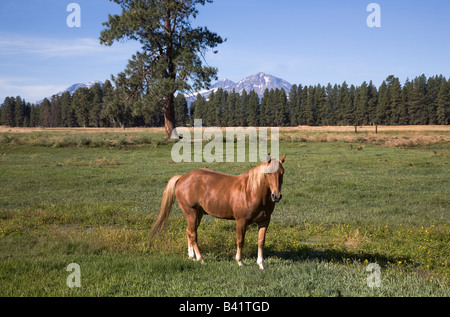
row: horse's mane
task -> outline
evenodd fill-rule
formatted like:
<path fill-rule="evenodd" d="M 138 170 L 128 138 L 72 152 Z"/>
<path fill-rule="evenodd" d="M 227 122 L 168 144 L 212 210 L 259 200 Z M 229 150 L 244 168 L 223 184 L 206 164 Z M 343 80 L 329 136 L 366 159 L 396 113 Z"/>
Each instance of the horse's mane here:
<path fill-rule="evenodd" d="M 248 182 L 252 191 L 256 191 L 260 186 L 264 180 L 264 173 L 260 170 L 262 170 L 263 163 L 261 163 L 261 164 L 248 171 Z"/>
<path fill-rule="evenodd" d="M 278 161 L 276 162 L 275 163 L 276 159 L 272 159 L 269 165 L 267 162 L 263 162 L 254 168 L 249 171 L 248 172 L 248 182 L 253 191 L 257 191 L 257 190 L 262 184 L 264 180 L 264 174 L 269 172 L 273 168 L 275 164 L 279 163 Z"/>

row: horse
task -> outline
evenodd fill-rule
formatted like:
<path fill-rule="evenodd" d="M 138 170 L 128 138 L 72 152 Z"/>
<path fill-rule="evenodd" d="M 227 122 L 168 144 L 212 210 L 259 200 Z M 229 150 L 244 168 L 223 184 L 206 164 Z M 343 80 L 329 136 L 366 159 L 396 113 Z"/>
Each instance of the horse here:
<path fill-rule="evenodd" d="M 236 260 L 239 266 L 243 266 L 242 257 L 242 251 L 246 230 L 249 225 L 256 223 L 258 227 L 258 252 L 257 263 L 260 269 L 264 271 L 263 258 L 263 251 L 266 233 L 275 204 L 282 199 L 281 189 L 283 181 L 284 169 L 282 165 L 285 161 L 286 154 L 279 160 L 268 156 L 267 160 L 250 170 L 238 176 L 234 176 L 220 173 L 207 169 L 200 169 L 192 171 L 184 175 L 175 175 L 169 180 L 162 196 L 161 207 L 156 221 L 151 231 L 151 237 L 161 233 L 165 226 L 175 197 L 187 221 L 188 258 L 205 263 L 199 249 L 197 242 L 197 230 L 204 213 L 220 219 L 235 220 L 236 224 L 237 247 Z"/>

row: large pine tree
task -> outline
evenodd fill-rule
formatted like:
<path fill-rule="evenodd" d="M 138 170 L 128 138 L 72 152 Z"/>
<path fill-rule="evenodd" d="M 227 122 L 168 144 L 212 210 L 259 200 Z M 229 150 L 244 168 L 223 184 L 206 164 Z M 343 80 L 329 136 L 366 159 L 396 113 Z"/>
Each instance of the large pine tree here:
<path fill-rule="evenodd" d="M 122 15 L 110 15 L 108 22 L 104 23 L 106 29 L 101 33 L 100 40 L 102 44 L 111 45 L 115 42 L 125 39 L 138 40 L 142 46 L 142 50 L 131 58 L 125 71 L 117 76 L 116 85 L 122 88 L 126 95 L 125 99 L 145 99 L 141 102 L 150 106 L 155 103 L 162 105 L 165 122 L 165 133 L 166 139 L 170 137 L 175 126 L 175 118 L 174 101 L 176 92 L 195 91 L 208 86 L 211 80 L 216 78 L 217 69 L 203 65 L 204 54 L 223 42 L 222 38 L 205 27 L 193 27 L 192 20 L 196 18 L 198 13 L 196 6 L 212 2 L 212 0 L 111 0 L 122 6 Z"/>

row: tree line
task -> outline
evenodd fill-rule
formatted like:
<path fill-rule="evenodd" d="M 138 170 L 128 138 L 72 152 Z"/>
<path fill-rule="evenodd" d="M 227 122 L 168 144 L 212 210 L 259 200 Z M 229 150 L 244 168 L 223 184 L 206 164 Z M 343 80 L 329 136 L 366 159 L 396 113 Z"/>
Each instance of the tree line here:
<path fill-rule="evenodd" d="M 199 94 L 189 107 L 185 96 L 179 93 L 175 98 L 175 110 L 176 126 L 184 126 L 192 124 L 194 119 L 203 119 L 203 126 L 288 126 L 309 125 L 313 126 L 330 125 L 423 125 L 434 124 L 445 125 L 450 123 L 450 80 L 441 75 L 428 78 L 423 74 L 401 85 L 399 79 L 391 75 L 378 88 L 371 82 L 363 82 L 359 87 L 345 83 L 325 86 L 319 84 L 314 86 L 293 85 L 288 94 L 284 89 L 266 90 L 261 99 L 254 91 L 238 93 L 221 89 L 211 93 L 207 99 Z M 142 101 L 131 100 L 119 89 L 114 88 L 108 79 L 104 85 L 96 84 L 90 88 L 80 88 L 72 94 L 66 92 L 60 96 L 56 95 L 38 105 L 28 103 L 19 96 L 6 98 L 0 108 L 0 124 L 15 127 L 164 127 L 163 105 L 156 103 L 147 104 Z"/>
<path fill-rule="evenodd" d="M 79 88 L 73 94 L 66 92 L 61 95 L 54 95 L 50 99 L 46 98 L 39 104 L 32 104 L 19 97 L 6 97 L 0 108 L 0 124 L 12 127 L 127 127 L 143 126 L 154 127 L 164 126 L 164 118 L 160 109 L 156 107 L 144 107 L 138 102 L 131 102 L 121 90 L 114 87 L 107 79 L 103 85 L 97 83 L 90 88 Z M 176 108 L 184 107 L 183 111 L 177 111 L 180 119 L 187 114 L 187 102 L 183 97 L 184 103 L 180 105 L 178 97 Z M 186 124 L 186 120 L 179 123 Z"/>
<path fill-rule="evenodd" d="M 346 83 L 324 86 L 319 84 L 314 86 L 293 85 L 291 89 L 287 94 L 284 89 L 266 90 L 261 100 L 254 91 L 249 92 L 243 91 L 241 95 L 233 91 L 229 92 L 220 89 L 213 93 L 206 99 L 199 94 L 191 106 L 190 112 L 191 118 L 202 118 L 204 126 L 290 126 L 307 125 L 314 126 L 333 125 L 427 125 L 436 124 L 445 125 L 450 123 L 450 81 L 441 75 L 428 78 L 424 75 L 419 76 L 411 80 L 407 80 L 402 87 L 397 77 L 390 75 L 378 88 L 371 82 L 364 82 L 359 86 L 350 85 Z"/>

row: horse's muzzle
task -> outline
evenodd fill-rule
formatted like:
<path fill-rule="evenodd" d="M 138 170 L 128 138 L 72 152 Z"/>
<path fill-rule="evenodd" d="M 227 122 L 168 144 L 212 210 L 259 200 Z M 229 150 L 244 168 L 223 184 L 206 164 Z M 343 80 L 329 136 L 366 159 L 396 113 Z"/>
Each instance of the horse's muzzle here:
<path fill-rule="evenodd" d="M 279 196 L 277 196 L 273 193 L 272 192 L 271 197 L 273 202 L 278 202 L 282 199 L 282 195 L 280 192 Z"/>

